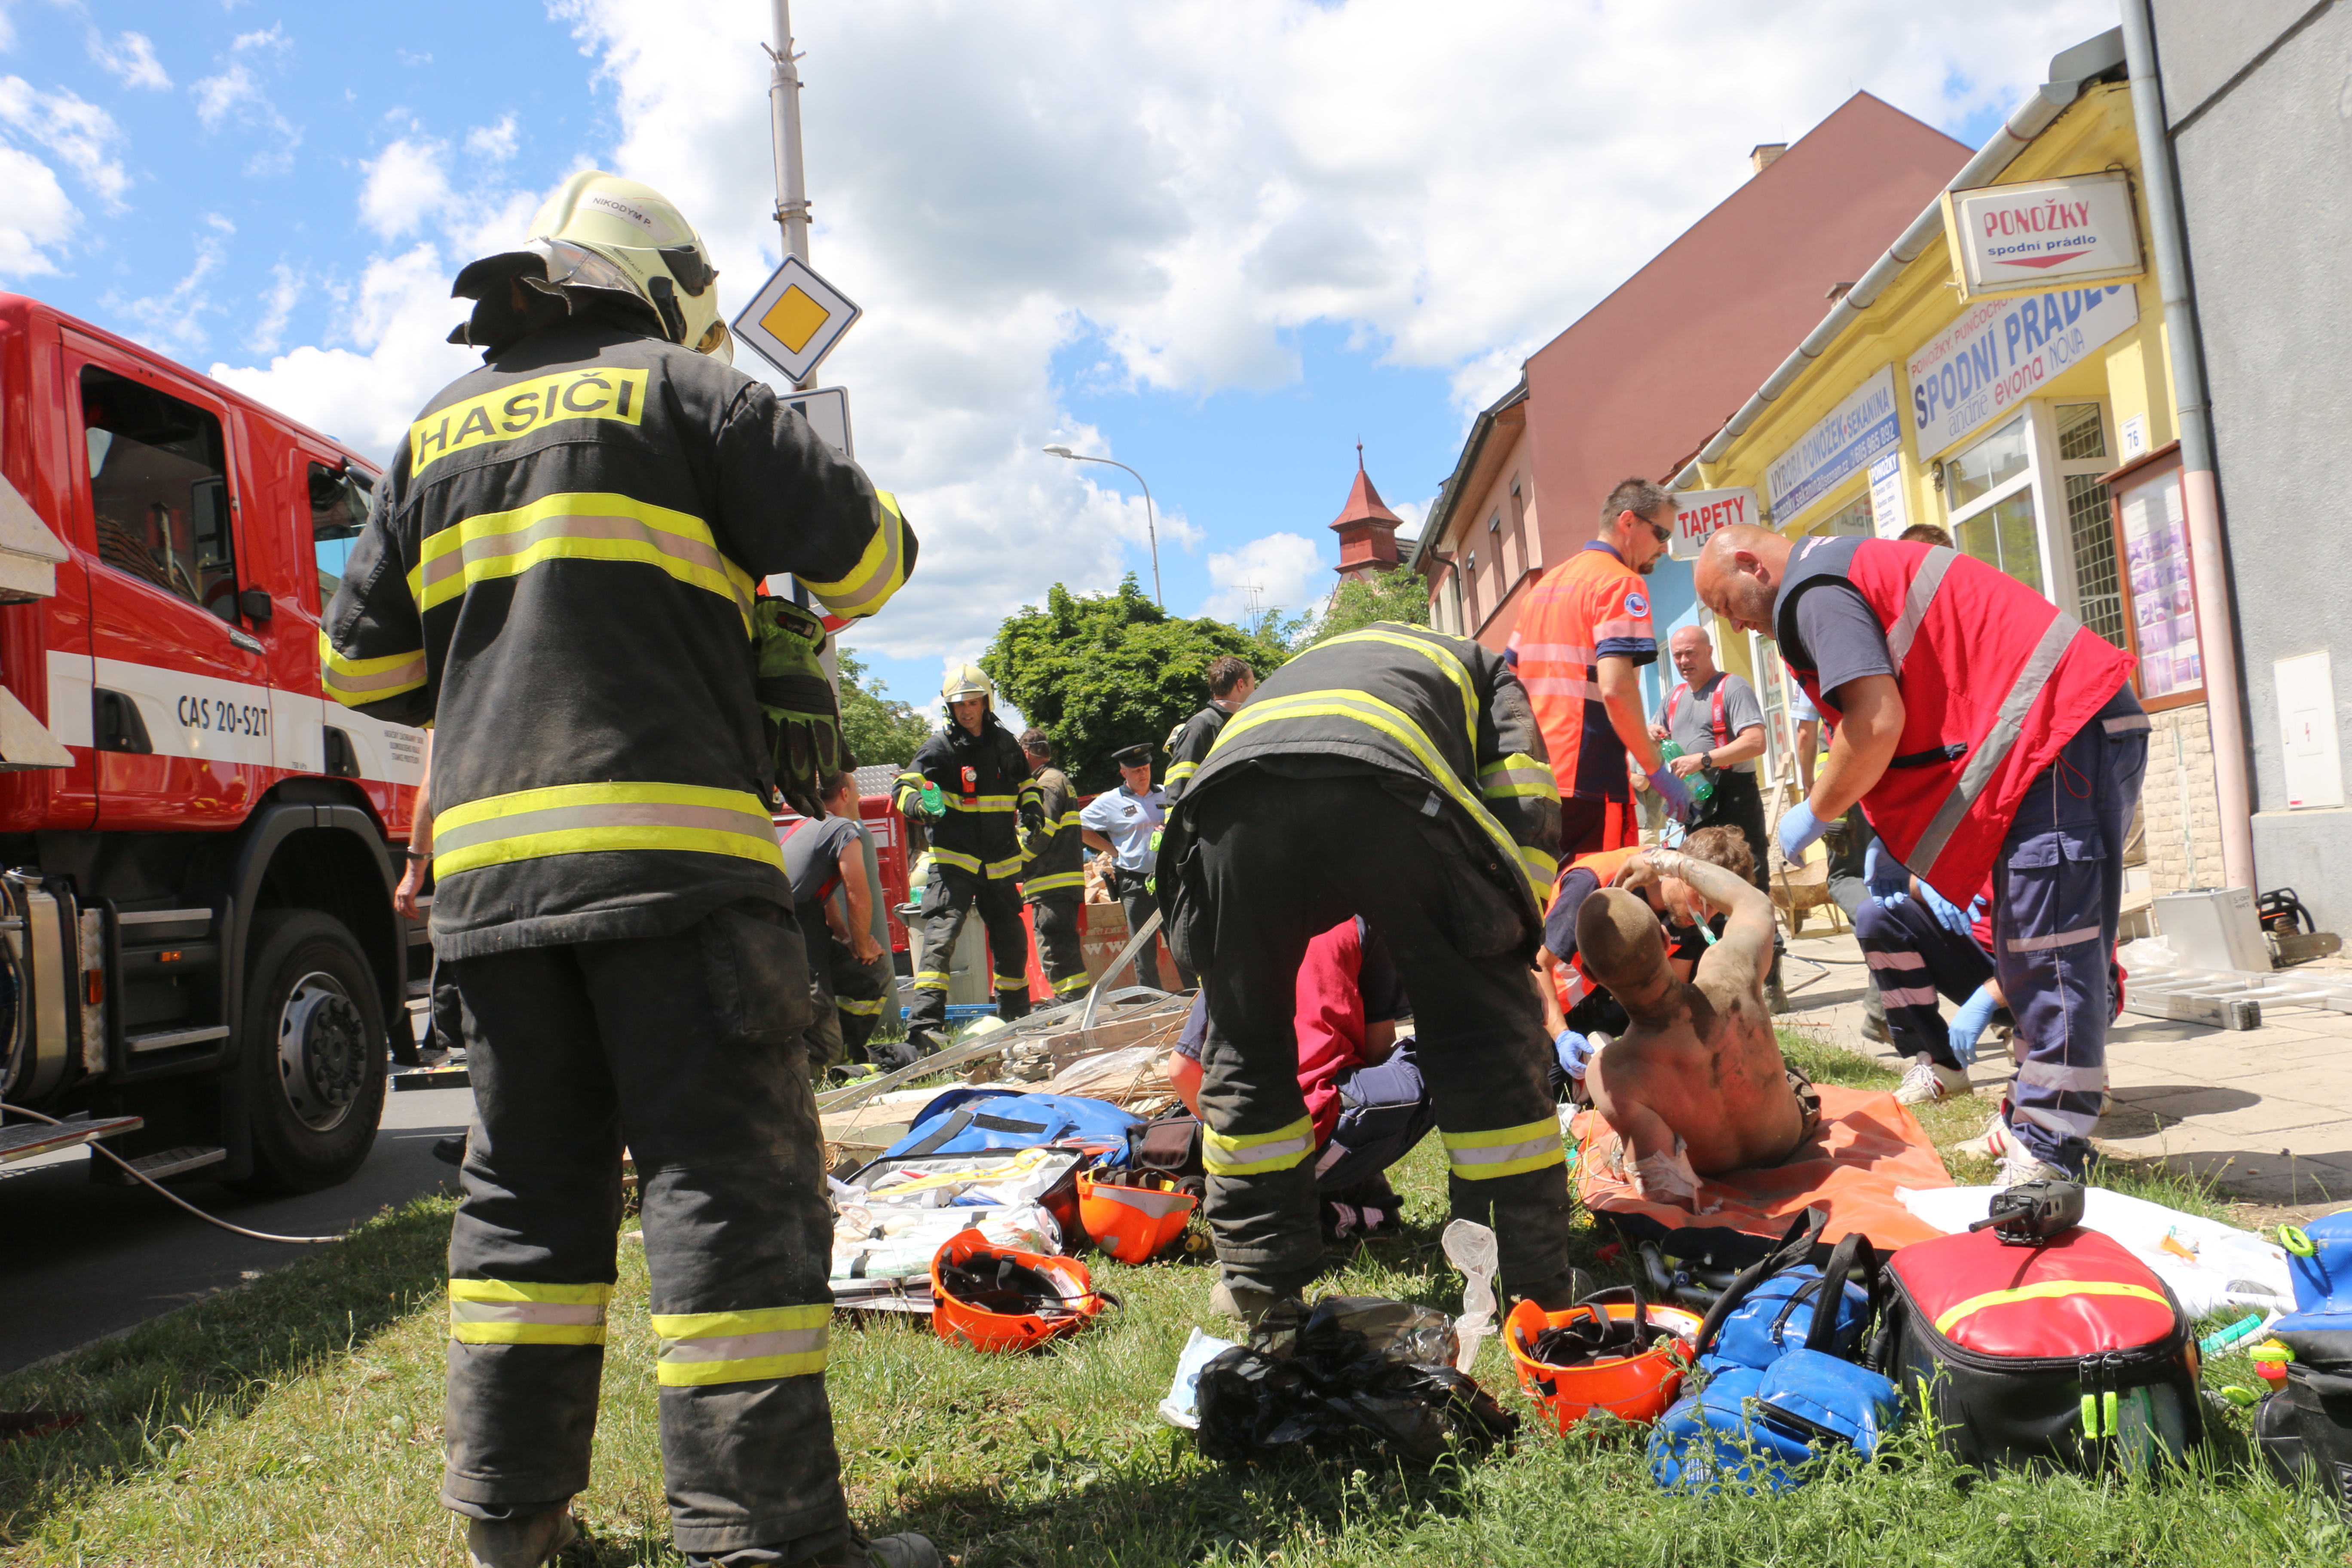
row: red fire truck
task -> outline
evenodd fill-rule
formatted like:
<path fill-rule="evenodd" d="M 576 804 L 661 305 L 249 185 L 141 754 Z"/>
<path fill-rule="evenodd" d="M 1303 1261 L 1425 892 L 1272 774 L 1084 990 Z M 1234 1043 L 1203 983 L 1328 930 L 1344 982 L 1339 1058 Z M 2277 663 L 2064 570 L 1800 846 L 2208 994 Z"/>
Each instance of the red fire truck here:
<path fill-rule="evenodd" d="M 29 299 L 0 293 L 0 1101 L 69 1121 L 65 1133 L 12 1115 L 0 1127 L 0 1157 L 96 1135 L 152 1174 L 198 1173 L 263 1190 L 309 1190 L 344 1181 L 364 1159 L 377 1131 L 391 1051 L 410 1052 L 407 999 L 425 973 L 425 931 L 397 918 L 391 898 L 425 754 L 422 731 L 359 718 L 322 696 L 318 623 L 377 476 L 366 458 L 215 382 Z"/>

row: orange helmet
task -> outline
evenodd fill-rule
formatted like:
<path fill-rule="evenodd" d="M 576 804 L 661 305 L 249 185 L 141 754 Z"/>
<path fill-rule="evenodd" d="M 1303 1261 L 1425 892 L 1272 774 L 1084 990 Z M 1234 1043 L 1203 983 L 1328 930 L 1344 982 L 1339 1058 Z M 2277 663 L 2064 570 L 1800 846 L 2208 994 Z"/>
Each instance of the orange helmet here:
<path fill-rule="evenodd" d="M 1168 1190 L 1110 1184 L 1081 1173 L 1078 1182 L 1080 1226 L 1096 1247 L 1122 1263 L 1146 1263 L 1183 1235 L 1197 1201 L 1187 1194 Z"/>
<path fill-rule="evenodd" d="M 1548 1329 L 1605 1314 L 1609 1319 L 1632 1321 L 1640 1309 L 1633 1302 L 1587 1300 L 1560 1312 L 1547 1312 L 1531 1300 L 1521 1300 L 1507 1320 L 1504 1336 L 1523 1388 L 1563 1434 L 1598 1407 L 1636 1425 L 1654 1422 L 1671 1405 L 1679 1389 L 1701 1321 L 1696 1314 L 1670 1306 L 1647 1307 L 1649 1325 L 1675 1336 L 1661 1348 L 1629 1356 L 1602 1358 L 1577 1367 L 1559 1367 L 1537 1361 L 1529 1352 L 1534 1341 Z"/>
<path fill-rule="evenodd" d="M 934 1306 L 932 1323 L 940 1338 L 983 1351 L 1004 1352 L 1031 1349 L 1050 1339 L 1075 1332 L 1099 1313 L 1104 1298 L 1093 1289 L 1087 1268 L 1075 1259 L 1018 1250 L 992 1244 L 979 1229 L 968 1228 L 950 1237 L 933 1258 L 930 1273 Z"/>

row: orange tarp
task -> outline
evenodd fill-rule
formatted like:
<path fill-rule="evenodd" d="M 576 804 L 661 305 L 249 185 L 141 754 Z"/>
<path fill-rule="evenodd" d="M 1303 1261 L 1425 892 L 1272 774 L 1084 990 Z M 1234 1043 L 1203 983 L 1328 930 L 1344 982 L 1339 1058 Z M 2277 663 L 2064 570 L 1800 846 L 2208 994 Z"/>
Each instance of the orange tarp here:
<path fill-rule="evenodd" d="M 1779 1240 L 1793 1216 L 1808 1206 L 1821 1207 L 1828 1215 L 1825 1244 L 1858 1229 L 1882 1252 L 1943 1234 L 1910 1214 L 1896 1196 L 1897 1188 L 1936 1188 L 1952 1185 L 1942 1160 L 1918 1121 L 1891 1094 L 1820 1084 L 1823 1116 L 1814 1133 L 1790 1159 L 1778 1166 L 1737 1171 L 1704 1179 L 1696 1209 L 1644 1200 L 1612 1169 L 1619 1139 L 1595 1110 L 1586 1110 L 1576 1119 L 1578 1192 L 1586 1206 L 1639 1239 L 1660 1239 L 1672 1256 L 1689 1257 L 1705 1248 L 1727 1264 L 1762 1254 L 1741 1244 Z"/>

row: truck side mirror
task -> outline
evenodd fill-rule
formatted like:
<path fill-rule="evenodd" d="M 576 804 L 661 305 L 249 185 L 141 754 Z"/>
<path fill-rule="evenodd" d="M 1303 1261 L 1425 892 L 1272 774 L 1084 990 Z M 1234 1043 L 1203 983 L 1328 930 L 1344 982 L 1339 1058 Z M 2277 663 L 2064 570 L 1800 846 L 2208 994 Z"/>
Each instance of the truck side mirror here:
<path fill-rule="evenodd" d="M 275 603 L 268 590 L 257 587 L 243 590 L 238 596 L 239 609 L 247 619 L 266 624 L 273 618 Z"/>

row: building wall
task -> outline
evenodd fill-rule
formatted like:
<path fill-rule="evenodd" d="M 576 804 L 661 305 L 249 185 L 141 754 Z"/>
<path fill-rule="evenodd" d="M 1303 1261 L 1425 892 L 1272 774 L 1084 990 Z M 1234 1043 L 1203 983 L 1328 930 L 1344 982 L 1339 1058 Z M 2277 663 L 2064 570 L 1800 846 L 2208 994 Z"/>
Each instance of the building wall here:
<path fill-rule="evenodd" d="M 2352 932 L 2352 809 L 2288 809 L 2274 660 L 2325 649 L 2332 656 L 2336 747 L 2348 781 L 2352 771 L 2352 539 L 2324 479 L 2342 458 L 2352 426 L 2352 5 L 2312 7 L 2306 0 L 2155 0 L 2158 46 L 2168 114 L 2172 123 L 2216 437 L 2216 465 L 2231 568 L 2253 774 L 2255 859 L 2262 889 L 2293 885 L 2324 929 Z"/>
<path fill-rule="evenodd" d="M 2197 705 L 2153 713 L 2147 764 L 2142 790 L 2142 835 L 2151 893 L 2160 894 L 2223 885 L 2213 765 L 2207 708 Z"/>

